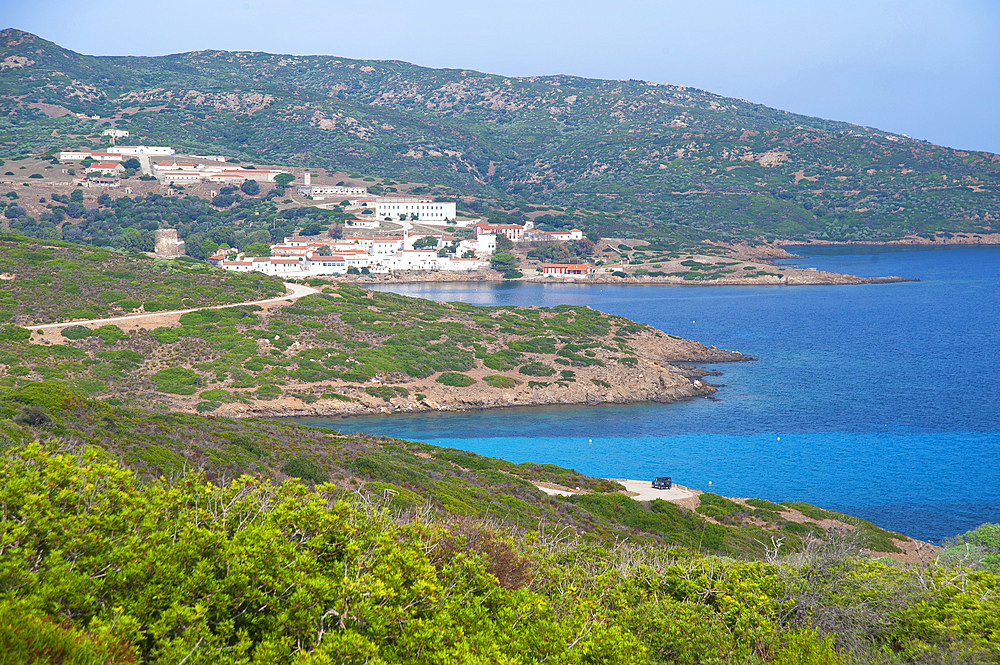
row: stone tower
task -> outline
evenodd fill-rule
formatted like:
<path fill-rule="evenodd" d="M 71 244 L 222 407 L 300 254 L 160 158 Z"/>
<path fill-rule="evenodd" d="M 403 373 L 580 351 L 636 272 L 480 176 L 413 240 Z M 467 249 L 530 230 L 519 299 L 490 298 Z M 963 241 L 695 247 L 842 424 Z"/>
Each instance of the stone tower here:
<path fill-rule="evenodd" d="M 155 256 L 158 258 L 176 258 L 184 254 L 185 243 L 177 237 L 177 229 L 159 229 L 155 231 Z"/>
<path fill-rule="evenodd" d="M 310 186 L 311 184 L 311 174 L 308 170 L 304 174 L 304 186 Z"/>

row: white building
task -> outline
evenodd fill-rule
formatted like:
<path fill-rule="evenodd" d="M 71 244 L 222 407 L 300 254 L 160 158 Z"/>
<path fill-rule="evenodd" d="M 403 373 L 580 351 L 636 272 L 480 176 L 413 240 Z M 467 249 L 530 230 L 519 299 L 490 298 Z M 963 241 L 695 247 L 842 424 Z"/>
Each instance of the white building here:
<path fill-rule="evenodd" d="M 376 237 L 372 239 L 372 245 L 369 251 L 374 256 L 394 254 L 402 250 L 404 239 L 403 237 Z"/>
<path fill-rule="evenodd" d="M 174 155 L 176 151 L 172 148 L 163 146 L 113 146 L 108 148 L 108 152 L 116 153 L 126 155 Z"/>
<path fill-rule="evenodd" d="M 486 269 L 490 263 L 474 258 L 467 259 L 459 258 L 452 258 L 450 259 L 439 259 L 438 269 L 444 271 L 457 271 L 472 272 Z"/>
<path fill-rule="evenodd" d="M 158 174 L 162 181 L 169 184 L 180 182 L 200 182 L 201 178 L 200 172 L 196 171 L 165 171 Z"/>
<path fill-rule="evenodd" d="M 380 263 L 391 270 L 435 270 L 438 266 L 438 257 L 436 252 L 432 250 L 405 250 L 382 258 L 379 262 Z"/>
<path fill-rule="evenodd" d="M 129 130 L 121 130 L 113 128 L 103 130 L 102 135 L 107 136 L 114 138 L 125 138 L 129 137 Z"/>
<path fill-rule="evenodd" d="M 307 181 L 304 186 L 297 187 L 300 194 L 313 196 L 320 195 L 343 196 L 363 196 L 367 194 L 367 189 L 364 187 L 353 187 L 338 185 L 310 185 Z"/>
<path fill-rule="evenodd" d="M 124 160 L 123 156 L 120 154 L 101 151 L 61 151 L 58 157 L 60 161 L 82 161 L 87 159 L 91 159 L 95 161 L 115 161 L 120 162 Z"/>
<path fill-rule="evenodd" d="M 327 256 L 311 255 L 306 261 L 304 267 L 307 272 L 314 275 L 337 274 L 343 274 L 347 272 L 348 266 L 345 257 L 337 254 Z"/>
<path fill-rule="evenodd" d="M 419 221 L 444 221 L 454 219 L 456 215 L 456 204 L 452 202 L 436 202 L 431 198 L 408 197 L 380 197 L 375 199 L 375 217 L 379 219 L 398 219 L 404 216 L 411 218 L 414 214 Z"/>
<path fill-rule="evenodd" d="M 361 229 L 378 229 L 380 225 L 380 221 L 377 219 L 369 219 L 365 220 L 359 219 L 345 221 L 345 228 L 354 230 Z"/>

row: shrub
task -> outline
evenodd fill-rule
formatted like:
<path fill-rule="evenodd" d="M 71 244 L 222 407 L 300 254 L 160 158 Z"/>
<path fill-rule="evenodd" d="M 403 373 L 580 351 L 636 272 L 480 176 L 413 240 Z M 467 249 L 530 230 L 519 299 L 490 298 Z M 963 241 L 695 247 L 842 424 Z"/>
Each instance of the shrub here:
<path fill-rule="evenodd" d="M 91 334 L 102 339 L 107 344 L 112 344 L 128 337 L 125 332 L 115 325 L 104 325 L 95 329 Z"/>
<path fill-rule="evenodd" d="M 0 328 L 0 341 L 24 341 L 30 339 L 30 331 L 15 325 L 2 325 Z"/>
<path fill-rule="evenodd" d="M 483 381 L 489 385 L 496 388 L 512 388 L 523 383 L 515 378 L 504 375 L 494 374 L 483 377 Z"/>
<path fill-rule="evenodd" d="M 464 374 L 456 372 L 445 372 L 436 378 L 436 382 L 449 386 L 460 387 L 466 387 L 471 385 L 476 382 L 476 380 Z"/>
<path fill-rule="evenodd" d="M 295 458 L 286 462 L 282 468 L 282 472 L 289 476 L 315 483 L 321 483 L 328 480 L 328 475 L 319 464 L 310 459 L 304 458 Z"/>
<path fill-rule="evenodd" d="M 282 392 L 278 386 L 271 384 L 267 384 L 259 387 L 255 392 L 256 398 L 263 400 L 272 400 L 277 398 Z"/>
<path fill-rule="evenodd" d="M 181 395 L 191 395 L 195 393 L 198 386 L 202 385 L 202 381 L 199 375 L 191 369 L 185 368 L 169 368 L 156 372 L 151 378 L 160 392 Z"/>
<path fill-rule="evenodd" d="M 219 408 L 222 404 L 216 401 L 201 401 L 196 405 L 196 409 L 199 413 L 203 413 L 213 411 Z"/>
<path fill-rule="evenodd" d="M 549 366 L 542 363 L 535 362 L 529 363 L 519 368 L 519 373 L 532 376 L 544 377 L 554 375 L 556 370 Z"/>

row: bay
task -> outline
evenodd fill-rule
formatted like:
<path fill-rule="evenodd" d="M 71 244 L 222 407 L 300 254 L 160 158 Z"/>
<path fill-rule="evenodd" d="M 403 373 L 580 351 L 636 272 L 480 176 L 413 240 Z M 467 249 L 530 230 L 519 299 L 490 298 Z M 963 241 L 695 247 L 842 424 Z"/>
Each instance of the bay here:
<path fill-rule="evenodd" d="M 941 248 L 859 247 L 791 248 L 807 257 L 784 263 L 867 276 L 894 274 L 921 280 L 894 284 L 843 286 L 758 287 L 436 283 L 380 285 L 376 288 L 423 298 L 488 305 L 584 305 L 644 322 L 667 332 L 754 356 L 756 362 L 719 364 L 717 401 L 702 399 L 679 403 L 534 408 L 335 419 L 302 419 L 349 432 L 369 432 L 453 447 L 519 462 L 556 463 L 596 476 L 641 478 L 670 474 L 677 482 L 726 495 L 803 501 L 853 514 L 915 537 L 937 541 L 1000 518 L 1000 337 L 1000 247 L 961 246 Z"/>

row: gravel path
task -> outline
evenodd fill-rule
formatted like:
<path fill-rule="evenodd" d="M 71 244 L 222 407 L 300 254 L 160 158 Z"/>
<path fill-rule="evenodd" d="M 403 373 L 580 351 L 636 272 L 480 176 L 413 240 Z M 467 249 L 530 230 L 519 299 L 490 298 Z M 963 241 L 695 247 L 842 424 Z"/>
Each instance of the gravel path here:
<path fill-rule="evenodd" d="M 73 325 L 99 325 L 171 316 L 177 316 L 187 313 L 209 309 L 220 309 L 237 306 L 256 305 L 262 305 L 287 300 L 294 300 L 310 294 L 318 293 L 317 289 L 304 285 L 284 283 L 289 292 L 284 295 L 267 299 L 254 301 L 178 310 L 134 314 L 100 319 L 80 320 L 29 326 L 22 326 L 27 330 L 43 330 L 58 329 Z"/>

